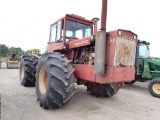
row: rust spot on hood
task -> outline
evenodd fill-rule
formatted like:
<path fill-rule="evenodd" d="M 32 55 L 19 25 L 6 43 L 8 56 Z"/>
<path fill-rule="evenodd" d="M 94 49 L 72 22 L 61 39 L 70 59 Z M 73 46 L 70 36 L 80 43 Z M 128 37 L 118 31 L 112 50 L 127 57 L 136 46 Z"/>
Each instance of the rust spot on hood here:
<path fill-rule="evenodd" d="M 116 67 L 117 65 L 120 66 L 118 65 L 123 66 L 130 66 L 134 65 L 135 57 L 135 51 L 136 45 L 135 41 L 133 41 L 121 38 L 119 38 L 115 41 L 117 42 L 116 45 L 116 52 L 115 63 Z"/>

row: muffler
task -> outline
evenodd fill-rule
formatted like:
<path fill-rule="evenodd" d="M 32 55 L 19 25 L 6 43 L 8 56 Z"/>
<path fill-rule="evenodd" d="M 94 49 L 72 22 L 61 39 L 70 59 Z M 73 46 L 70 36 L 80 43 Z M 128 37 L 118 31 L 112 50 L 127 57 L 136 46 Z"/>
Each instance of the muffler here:
<path fill-rule="evenodd" d="M 105 62 L 106 48 L 106 31 L 102 30 L 103 31 L 100 31 L 96 33 L 95 48 L 95 54 L 94 65 L 94 69 L 96 74 L 104 74 L 105 72 Z"/>
<path fill-rule="evenodd" d="M 96 74 L 105 74 L 105 59 L 106 55 L 105 57 L 106 53 L 106 28 L 107 12 L 107 4 L 108 0 L 102 0 L 102 5 L 101 20 L 101 28 L 100 30 L 102 31 L 98 31 L 96 34 L 95 47 L 95 54 L 94 65 L 94 69 Z"/>

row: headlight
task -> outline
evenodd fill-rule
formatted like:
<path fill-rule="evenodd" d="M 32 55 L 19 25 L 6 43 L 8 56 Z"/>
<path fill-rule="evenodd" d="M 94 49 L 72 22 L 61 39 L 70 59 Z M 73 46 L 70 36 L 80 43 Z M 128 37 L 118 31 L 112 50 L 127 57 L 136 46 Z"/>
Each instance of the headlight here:
<path fill-rule="evenodd" d="M 119 29 L 118 34 L 119 35 L 123 34 L 122 33 Z"/>

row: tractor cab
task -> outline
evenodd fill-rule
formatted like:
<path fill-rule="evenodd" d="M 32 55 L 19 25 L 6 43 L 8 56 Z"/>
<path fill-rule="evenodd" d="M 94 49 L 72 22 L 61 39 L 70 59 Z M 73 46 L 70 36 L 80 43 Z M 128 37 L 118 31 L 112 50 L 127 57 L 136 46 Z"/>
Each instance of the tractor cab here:
<path fill-rule="evenodd" d="M 140 41 L 139 39 L 138 43 L 139 49 L 139 58 L 143 58 L 142 59 L 146 58 L 150 58 L 150 52 L 149 47 L 150 43 L 145 41 Z"/>
<path fill-rule="evenodd" d="M 136 67 L 136 74 L 138 75 L 142 75 L 143 74 L 145 61 L 149 59 L 150 57 L 150 52 L 149 47 L 150 43 L 146 41 L 138 40 L 136 54 L 136 63 L 135 61 Z"/>
<path fill-rule="evenodd" d="M 31 49 L 31 55 L 34 56 L 40 56 L 40 53 L 41 55 L 40 49 Z"/>
<path fill-rule="evenodd" d="M 35 49 L 37 48 L 26 51 L 26 53 L 25 54 L 30 56 L 34 56 L 38 58 L 40 58 L 41 54 L 41 50 L 39 49 Z"/>
<path fill-rule="evenodd" d="M 71 14 L 72 15 L 67 14 L 59 20 L 54 23 L 50 26 L 50 38 L 48 44 L 48 50 L 49 52 L 53 52 L 55 50 L 60 50 L 66 48 L 70 48 L 75 47 L 74 44 L 75 43 L 70 41 L 80 40 L 84 39 L 83 40 L 82 42 L 76 44 L 78 47 L 78 44 L 85 44 L 83 45 L 89 44 L 91 37 L 97 31 L 97 27 L 93 27 L 94 25 L 97 26 L 97 23 L 98 19 L 96 18 L 91 21 L 92 20 L 87 20 L 83 17 L 77 15 Z M 87 41 L 84 41 L 85 40 Z"/>
<path fill-rule="evenodd" d="M 18 58 L 17 54 L 8 54 L 8 59 L 12 61 L 17 61 L 18 59 Z"/>

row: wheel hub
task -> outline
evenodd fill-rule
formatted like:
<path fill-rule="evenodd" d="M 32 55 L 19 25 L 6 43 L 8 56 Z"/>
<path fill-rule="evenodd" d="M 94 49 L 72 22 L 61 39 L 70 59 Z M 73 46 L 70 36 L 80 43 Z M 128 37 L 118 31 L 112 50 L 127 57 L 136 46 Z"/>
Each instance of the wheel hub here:
<path fill-rule="evenodd" d="M 45 66 L 43 66 L 40 68 L 39 77 L 39 89 L 41 94 L 45 94 L 48 87 L 48 77 L 47 72 Z"/>
<path fill-rule="evenodd" d="M 152 87 L 154 92 L 158 94 L 160 94 L 160 84 L 158 83 L 157 83 L 152 86 L 154 87 Z"/>
<path fill-rule="evenodd" d="M 20 64 L 20 80 L 23 80 L 24 76 L 24 65 Z"/>

